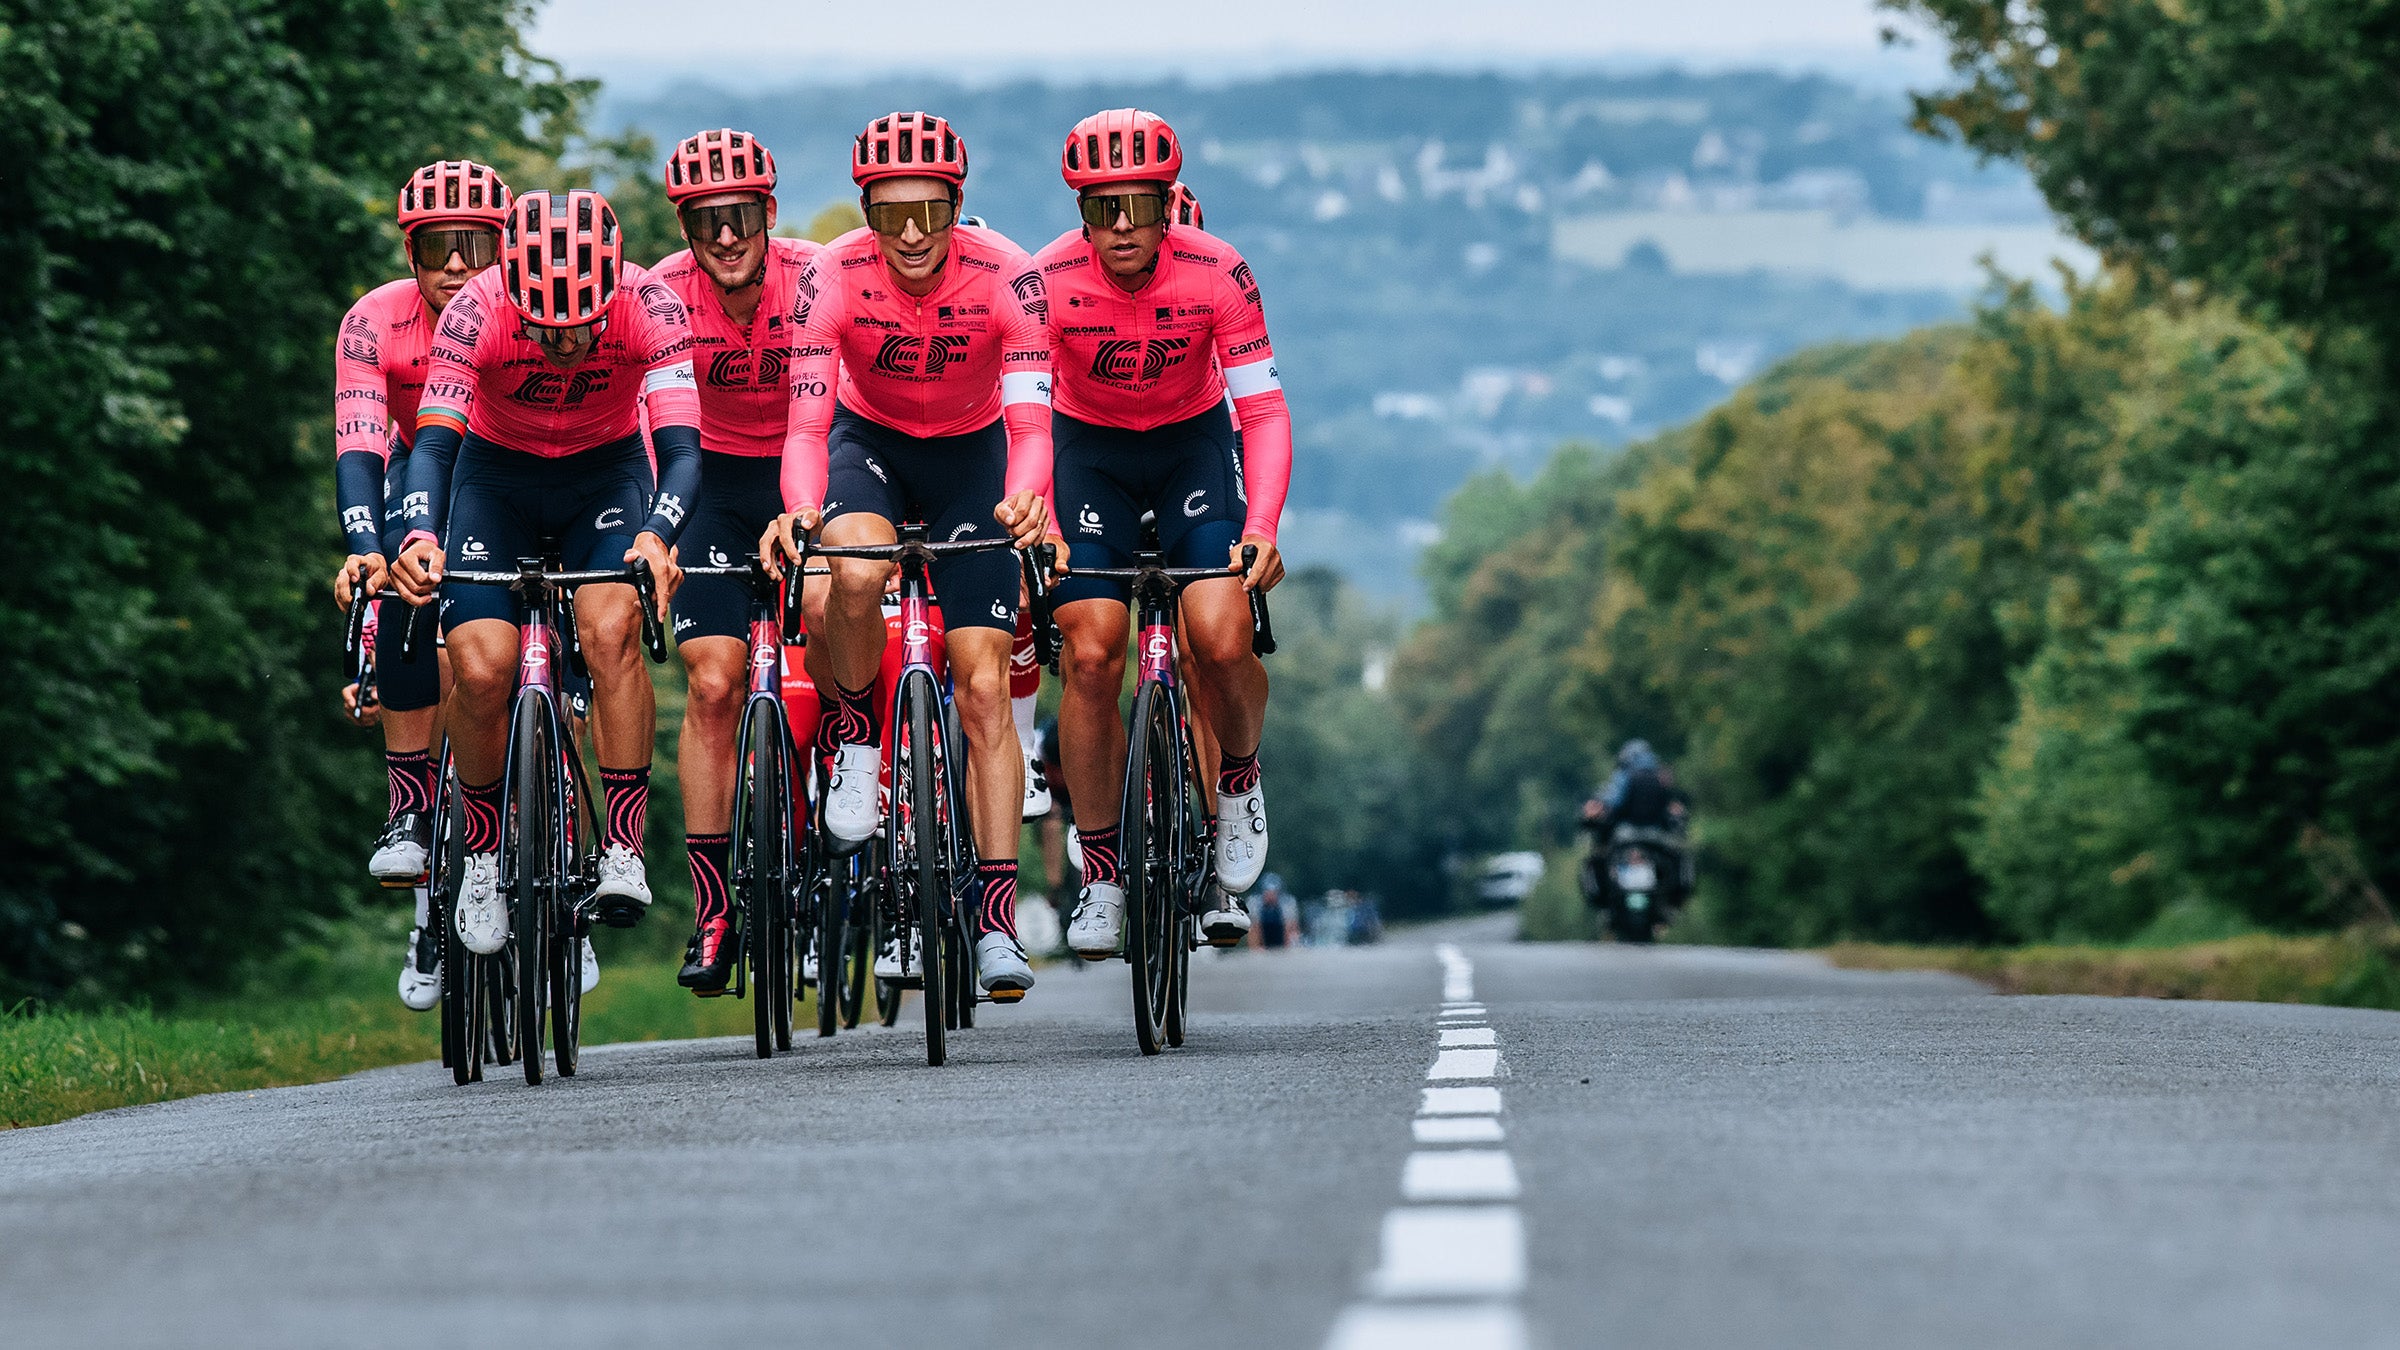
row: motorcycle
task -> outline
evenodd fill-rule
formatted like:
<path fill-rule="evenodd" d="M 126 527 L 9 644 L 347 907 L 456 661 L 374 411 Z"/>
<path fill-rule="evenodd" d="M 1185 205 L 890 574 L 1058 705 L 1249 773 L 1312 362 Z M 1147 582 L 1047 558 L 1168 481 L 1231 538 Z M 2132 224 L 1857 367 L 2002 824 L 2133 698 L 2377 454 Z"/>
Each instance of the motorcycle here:
<path fill-rule="evenodd" d="M 1660 929 L 1672 921 L 1687 889 L 1684 871 L 1688 854 L 1680 832 L 1620 823 L 1609 834 L 1603 846 L 1599 839 L 1584 868 L 1583 889 L 1587 903 L 1601 910 L 1603 921 L 1618 942 L 1651 943 Z"/>

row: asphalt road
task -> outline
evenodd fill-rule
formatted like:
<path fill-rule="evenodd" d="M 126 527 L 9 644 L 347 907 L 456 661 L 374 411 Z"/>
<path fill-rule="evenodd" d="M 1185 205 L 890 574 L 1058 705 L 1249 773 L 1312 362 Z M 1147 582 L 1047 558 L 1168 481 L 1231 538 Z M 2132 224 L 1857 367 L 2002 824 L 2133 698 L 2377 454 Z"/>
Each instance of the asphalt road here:
<path fill-rule="evenodd" d="M 1851 974 L 1778 953 L 1510 944 L 1506 918 L 1403 934 L 1374 950 L 1249 953 L 1197 963 L 1193 1043 L 1152 1061 L 1133 1049 L 1124 967 L 1046 971 L 1032 999 L 953 1039 L 950 1065 L 929 1070 L 909 1025 L 806 1044 L 763 1064 L 741 1040 L 597 1049 L 575 1081 L 457 1088 L 422 1064 L 312 1087 L 188 1100 L 0 1135 L 0 1342 L 13 1346 L 1337 1346 L 2400 1346 L 2400 1015 L 2313 1008 L 1993 997 L 1946 977 Z"/>

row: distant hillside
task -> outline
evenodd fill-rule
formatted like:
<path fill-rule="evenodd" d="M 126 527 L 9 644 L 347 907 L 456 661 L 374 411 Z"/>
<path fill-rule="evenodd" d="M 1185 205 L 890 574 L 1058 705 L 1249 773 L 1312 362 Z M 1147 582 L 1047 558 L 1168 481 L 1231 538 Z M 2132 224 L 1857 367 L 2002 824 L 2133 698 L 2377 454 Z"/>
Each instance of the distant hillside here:
<path fill-rule="evenodd" d="M 974 154 L 968 207 L 1033 250 L 1076 222 L 1055 166 L 1065 128 L 1097 107 L 1141 104 L 1170 117 L 1194 151 L 1184 176 L 1204 201 L 1212 228 L 1245 250 L 1263 283 L 1301 438 L 1291 545 L 1298 557 L 1330 560 L 1375 593 L 1414 600 L 1413 560 L 1441 500 L 1470 473 L 1493 462 L 1528 471 L 1565 439 L 1611 444 L 1693 418 L 1766 363 L 1811 342 L 1891 333 L 1954 315 L 1985 248 L 2015 266 L 2043 257 L 2048 217 L 2018 169 L 1989 167 L 1907 131 L 1902 103 L 1816 76 L 1313 74 L 1204 87 L 1185 83 L 971 88 L 922 79 L 739 94 L 691 84 L 607 107 L 603 124 L 633 123 L 662 141 L 705 125 L 745 125 L 776 150 L 794 212 L 849 195 L 847 142 L 868 117 L 900 106 L 935 109 L 959 124 Z"/>

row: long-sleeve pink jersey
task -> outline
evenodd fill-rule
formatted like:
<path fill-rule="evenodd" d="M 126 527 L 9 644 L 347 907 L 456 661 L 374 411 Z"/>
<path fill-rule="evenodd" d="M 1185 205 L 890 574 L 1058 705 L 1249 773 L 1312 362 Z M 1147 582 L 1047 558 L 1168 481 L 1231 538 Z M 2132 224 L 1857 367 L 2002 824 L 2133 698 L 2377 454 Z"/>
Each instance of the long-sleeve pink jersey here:
<path fill-rule="evenodd" d="M 1049 341 L 1042 322 L 1043 285 L 1026 254 L 1004 236 L 985 228 L 958 224 L 938 286 L 925 297 L 910 296 L 896 285 L 870 231 L 858 229 L 825 246 L 801 276 L 793 312 L 792 409 L 781 471 L 786 509 L 822 506 L 828 474 L 828 438 L 836 401 L 859 415 L 914 437 L 946 437 L 973 431 L 1005 416 L 1008 447 L 1005 493 L 1049 492 L 1051 466 Z"/>
<path fill-rule="evenodd" d="M 1199 415 L 1231 394 L 1243 437 L 1244 535 L 1274 539 L 1293 467 L 1291 422 L 1252 269 L 1230 245 L 1198 229 L 1177 225 L 1168 227 L 1151 281 L 1132 293 L 1116 285 L 1079 229 L 1061 235 L 1034 259 L 1045 289 L 1053 358 L 1055 405 L 1060 413 L 1091 424 L 1141 431 Z"/>
<path fill-rule="evenodd" d="M 664 259 L 651 275 L 678 294 L 689 314 L 700 411 L 701 445 L 707 451 L 747 457 L 771 457 L 783 454 L 792 404 L 789 363 L 793 348 L 792 310 L 797 281 L 821 246 L 809 240 L 769 238 L 759 303 L 746 330 L 727 316 L 715 283 L 687 249 Z"/>
<path fill-rule="evenodd" d="M 414 279 L 400 279 L 375 288 L 353 305 L 341 324 L 335 360 L 335 456 L 355 451 L 369 453 L 387 463 L 392 451 L 412 445 L 419 402 L 426 383 L 433 323 L 426 303 Z"/>
<path fill-rule="evenodd" d="M 687 309 L 673 291 L 639 267 L 628 264 L 605 315 L 606 327 L 592 353 L 571 369 L 562 370 L 547 361 L 538 345 L 521 335 L 519 318 L 502 287 L 502 268 L 489 268 L 467 284 L 445 307 L 436 328 L 417 425 L 446 424 L 510 449 L 552 459 L 571 455 L 635 434 L 640 422 L 636 406 L 646 401 L 649 428 L 701 425 Z"/>

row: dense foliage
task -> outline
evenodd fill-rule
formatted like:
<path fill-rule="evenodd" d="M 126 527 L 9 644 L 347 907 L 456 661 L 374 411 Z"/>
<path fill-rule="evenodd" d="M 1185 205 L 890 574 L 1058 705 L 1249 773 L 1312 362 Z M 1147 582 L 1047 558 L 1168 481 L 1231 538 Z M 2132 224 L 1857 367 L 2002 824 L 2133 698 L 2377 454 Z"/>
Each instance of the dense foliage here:
<path fill-rule="evenodd" d="M 358 850 L 380 811 L 368 742 L 336 721 L 329 677 L 339 668 L 339 628 L 322 586 L 332 570 L 329 405 L 331 338 L 344 307 L 400 262 L 388 215 L 395 186 L 421 161 L 555 138 L 587 91 L 525 53 L 518 36 L 533 6 L 523 0 L 110 0 L 67 5 L 0 0 L 0 348 L 0 460 L 25 546 L 0 579 L 0 858 L 0 994 L 144 990 L 215 973 L 278 942 L 357 893 Z"/>
<path fill-rule="evenodd" d="M 1438 613 L 1403 664 L 1417 727 L 1446 760 L 1469 766 L 1452 807 L 1485 846 L 1529 839 L 1491 800 L 1512 779 L 1549 793 L 1565 761 L 1592 770 L 1615 738 L 1641 733 L 1678 747 L 1707 822 L 1703 926 L 1742 940 L 2124 937 L 2212 920 L 2313 927 L 2381 913 L 2400 866 L 2400 709 L 2391 698 L 2400 638 L 2400 453 L 2394 442 L 2395 87 L 2400 6 L 2250 0 L 2094 6 L 2063 0 L 1909 0 L 1951 42 L 1962 85 L 1918 102 L 1924 126 L 2026 161 L 2062 216 L 2116 263 L 2053 310 L 2019 286 L 1995 291 L 1973 324 L 1796 357 L 1715 412 L 1597 472 L 1571 451 L 1533 493 L 1477 488 L 1458 499 L 1432 575 Z M 1514 603 L 1542 598 L 1530 632 Z M 1571 637 L 1548 610 L 1575 613 Z"/>

